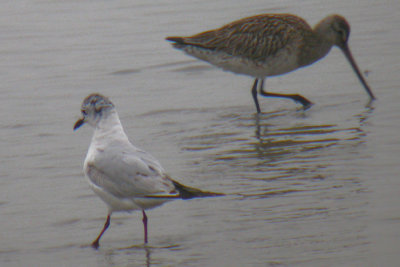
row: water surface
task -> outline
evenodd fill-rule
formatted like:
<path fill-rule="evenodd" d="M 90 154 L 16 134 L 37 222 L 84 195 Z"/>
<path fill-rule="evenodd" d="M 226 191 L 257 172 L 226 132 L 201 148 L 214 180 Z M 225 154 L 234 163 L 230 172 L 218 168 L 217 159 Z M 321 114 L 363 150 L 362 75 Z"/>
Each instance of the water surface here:
<path fill-rule="evenodd" d="M 398 1 L 281 1 L 275 3 L 263 1 L 91 1 L 4 1 L 0 12 L 1 34 L 0 140 L 1 144 L 0 195 L 0 266 L 396 266 L 400 260 L 399 153 L 400 110 L 399 75 L 400 70 Z M 371 103 L 340 51 L 334 48 L 326 58 L 312 66 L 283 76 L 267 79 L 268 90 L 285 93 L 301 93 L 316 104 L 305 112 L 292 101 L 260 98 L 263 115 L 257 117 L 249 89 L 253 81 L 248 77 L 227 73 L 195 60 L 172 48 L 164 39 L 167 35 L 189 35 L 219 26 L 235 19 L 264 12 L 296 13 L 314 25 L 327 14 L 338 13 L 346 17 L 352 26 L 350 46 L 356 59 L 378 99 Z M 227 193 L 226 197 L 173 202 L 148 212 L 150 227 L 149 247 L 142 247 L 143 231 L 140 213 L 116 213 L 98 251 L 88 247 L 103 225 L 106 213 L 105 205 L 92 193 L 83 178 L 82 165 L 92 132 L 87 126 L 74 133 L 72 127 L 79 114 L 81 100 L 91 92 L 100 92 L 110 97 L 117 107 L 123 124 L 132 142 L 156 156 L 171 176 L 185 184 L 208 190 Z"/>

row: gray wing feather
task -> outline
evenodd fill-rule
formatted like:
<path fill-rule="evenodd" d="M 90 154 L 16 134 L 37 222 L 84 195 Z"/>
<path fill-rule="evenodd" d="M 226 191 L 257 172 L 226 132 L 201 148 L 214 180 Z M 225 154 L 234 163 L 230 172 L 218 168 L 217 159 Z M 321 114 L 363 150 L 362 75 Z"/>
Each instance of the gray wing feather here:
<path fill-rule="evenodd" d="M 92 183 L 115 196 L 120 198 L 143 197 L 148 195 L 163 194 L 176 194 L 175 187 L 164 171 L 160 164 L 152 156 L 145 152 L 137 149 L 125 149 L 122 154 L 120 149 L 115 149 L 119 153 L 113 153 L 114 148 L 107 151 L 99 152 L 93 162 L 88 162 L 85 166 L 85 172 Z"/>

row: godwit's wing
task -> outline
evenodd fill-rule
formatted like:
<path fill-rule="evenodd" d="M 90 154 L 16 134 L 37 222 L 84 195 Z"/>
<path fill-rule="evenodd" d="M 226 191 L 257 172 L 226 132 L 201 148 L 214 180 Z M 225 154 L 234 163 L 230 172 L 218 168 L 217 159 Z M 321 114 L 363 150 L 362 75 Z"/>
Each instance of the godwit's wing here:
<path fill-rule="evenodd" d="M 261 62 L 265 61 L 270 56 L 274 56 L 280 49 L 287 49 L 288 45 L 294 45 L 301 46 L 303 39 L 308 33 L 312 34 L 312 28 L 302 19 L 293 15 L 283 14 L 278 14 L 274 15 L 268 14 L 264 14 L 237 20 L 218 29 L 204 32 L 188 37 L 168 37 L 167 40 L 176 42 L 175 46 L 179 48 L 183 46 L 190 45 L 214 51 L 223 52 L 233 56 L 242 57 Z"/>

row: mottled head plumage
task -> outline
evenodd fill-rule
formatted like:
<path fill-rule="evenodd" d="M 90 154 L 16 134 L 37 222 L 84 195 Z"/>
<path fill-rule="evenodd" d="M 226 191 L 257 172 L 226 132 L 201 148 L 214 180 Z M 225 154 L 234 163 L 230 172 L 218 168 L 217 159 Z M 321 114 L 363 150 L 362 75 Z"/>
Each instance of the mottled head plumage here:
<path fill-rule="evenodd" d="M 81 108 L 82 108 L 82 112 L 85 111 L 93 110 L 97 113 L 101 112 L 102 110 L 110 108 L 114 108 L 114 106 L 112 102 L 106 97 L 100 94 L 96 93 L 95 93 L 86 97 L 83 102 Z"/>
<path fill-rule="evenodd" d="M 74 126 L 74 130 L 78 129 L 81 126 L 86 122 L 93 126 L 97 124 L 97 123 L 103 115 L 114 108 L 114 104 L 106 97 L 102 95 L 97 93 L 93 93 L 86 97 L 83 102 L 81 106 L 81 112 L 83 117 L 76 122 Z"/>

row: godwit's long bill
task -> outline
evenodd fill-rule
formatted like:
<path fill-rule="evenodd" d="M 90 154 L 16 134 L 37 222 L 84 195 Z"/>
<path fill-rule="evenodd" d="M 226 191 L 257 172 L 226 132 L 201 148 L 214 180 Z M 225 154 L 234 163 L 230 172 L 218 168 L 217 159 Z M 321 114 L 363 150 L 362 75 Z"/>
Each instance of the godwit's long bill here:
<path fill-rule="evenodd" d="M 257 96 L 257 86 L 260 79 L 259 93 L 266 97 L 275 97 L 288 98 L 301 103 L 305 109 L 312 105 L 311 101 L 298 94 L 285 94 L 271 93 L 264 90 L 263 85 L 266 77 L 284 74 L 313 63 L 327 55 L 332 46 L 337 46 L 342 50 L 371 99 L 375 98 L 371 90 L 360 71 L 352 55 L 348 45 L 350 30 L 349 23 L 340 15 L 331 15 L 323 19 L 313 29 L 300 17 L 288 14 L 263 14 L 234 21 L 218 29 L 207 31 L 188 37 L 167 37 L 167 41 L 172 41 L 175 48 L 182 50 L 190 55 L 228 71 L 251 76 L 255 78 L 251 91 L 258 113 L 261 112 Z"/>

